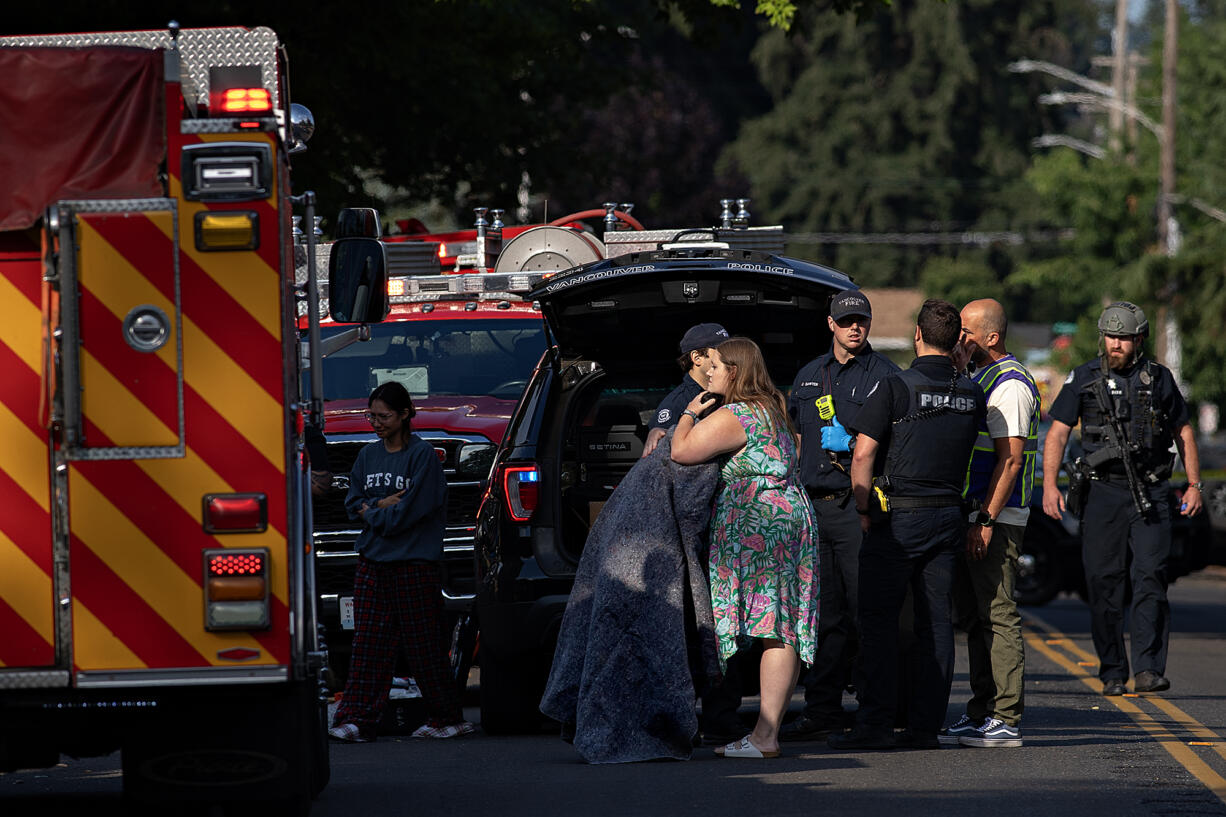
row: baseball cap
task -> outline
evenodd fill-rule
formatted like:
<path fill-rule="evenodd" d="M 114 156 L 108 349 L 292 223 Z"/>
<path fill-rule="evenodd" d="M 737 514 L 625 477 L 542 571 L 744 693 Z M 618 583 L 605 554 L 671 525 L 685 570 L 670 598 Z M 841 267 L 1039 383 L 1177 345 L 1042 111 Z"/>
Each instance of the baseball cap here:
<path fill-rule="evenodd" d="M 829 316 L 836 321 L 842 318 L 853 315 L 872 318 L 871 306 L 867 298 L 860 290 L 850 289 L 839 293 L 831 300 Z"/>
<path fill-rule="evenodd" d="M 694 326 L 686 331 L 680 343 L 680 351 L 685 354 L 691 351 L 717 346 L 729 338 L 728 332 L 721 325 L 714 323 L 703 323 Z"/>

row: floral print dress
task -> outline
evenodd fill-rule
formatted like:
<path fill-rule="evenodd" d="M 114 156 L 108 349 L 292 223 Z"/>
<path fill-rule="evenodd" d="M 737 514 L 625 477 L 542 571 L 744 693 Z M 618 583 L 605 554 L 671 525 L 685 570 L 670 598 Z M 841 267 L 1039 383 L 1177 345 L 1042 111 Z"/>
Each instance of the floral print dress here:
<path fill-rule="evenodd" d="M 816 522 L 808 496 L 795 477 L 796 457 L 795 441 L 788 428 L 777 429 L 765 409 L 744 402 L 724 406 L 741 421 L 748 443 L 722 466 L 720 489 L 716 495 L 711 526 L 709 568 L 712 603 L 721 663 L 745 645 L 746 637 L 776 639 L 794 647 L 804 663 L 812 663 L 816 646 L 819 606 L 819 572 Z"/>

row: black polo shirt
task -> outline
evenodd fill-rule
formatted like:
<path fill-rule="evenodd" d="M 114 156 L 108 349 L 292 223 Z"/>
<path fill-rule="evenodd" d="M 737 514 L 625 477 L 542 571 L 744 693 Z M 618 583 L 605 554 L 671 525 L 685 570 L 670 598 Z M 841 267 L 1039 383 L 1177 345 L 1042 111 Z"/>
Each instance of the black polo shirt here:
<path fill-rule="evenodd" d="M 803 484 L 818 495 L 835 493 L 850 488 L 850 453 L 842 452 L 837 455 L 843 471 L 833 464 L 828 452 L 821 447 L 821 428 L 832 424 L 820 418 L 816 402 L 824 394 L 832 394 L 836 416 L 844 426 L 850 429 L 865 399 L 881 381 L 900 368 L 887 357 L 875 351 L 866 343 L 862 351 L 841 365 L 831 351 L 804 365 L 797 375 L 788 396 L 788 412 L 802 439 L 798 474 Z"/>
<path fill-rule="evenodd" d="M 659 428 L 664 429 L 670 428 L 678 422 L 684 410 L 693 399 L 705 390 L 695 379 L 687 373 L 681 383 L 661 401 L 653 418 L 649 425 L 649 429 Z"/>

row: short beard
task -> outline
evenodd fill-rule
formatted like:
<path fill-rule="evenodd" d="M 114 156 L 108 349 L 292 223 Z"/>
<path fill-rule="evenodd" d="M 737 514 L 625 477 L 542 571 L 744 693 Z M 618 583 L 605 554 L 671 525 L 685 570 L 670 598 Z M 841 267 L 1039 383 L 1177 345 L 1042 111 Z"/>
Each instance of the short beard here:
<path fill-rule="evenodd" d="M 1129 367 L 1133 361 L 1133 356 L 1120 353 L 1115 353 L 1105 352 L 1109 368 L 1114 371 L 1120 371 Z"/>

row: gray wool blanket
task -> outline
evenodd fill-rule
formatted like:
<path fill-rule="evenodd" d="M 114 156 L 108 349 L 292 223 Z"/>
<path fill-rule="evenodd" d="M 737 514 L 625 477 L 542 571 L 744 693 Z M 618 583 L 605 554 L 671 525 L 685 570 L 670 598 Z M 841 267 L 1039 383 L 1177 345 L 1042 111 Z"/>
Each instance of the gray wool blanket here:
<path fill-rule="evenodd" d="M 574 746 L 588 763 L 616 763 L 668 758 L 689 759 L 697 726 L 695 707 L 696 689 L 720 679 L 707 574 L 707 546 L 704 536 L 719 475 L 717 463 L 682 467 L 670 457 L 671 430 L 654 452 L 634 465 L 603 508 L 589 534 L 564 615 L 550 676 L 540 707 L 545 715 L 574 727 Z"/>

